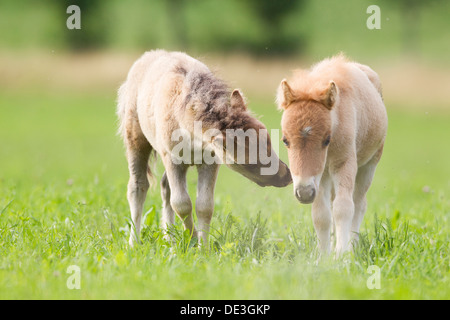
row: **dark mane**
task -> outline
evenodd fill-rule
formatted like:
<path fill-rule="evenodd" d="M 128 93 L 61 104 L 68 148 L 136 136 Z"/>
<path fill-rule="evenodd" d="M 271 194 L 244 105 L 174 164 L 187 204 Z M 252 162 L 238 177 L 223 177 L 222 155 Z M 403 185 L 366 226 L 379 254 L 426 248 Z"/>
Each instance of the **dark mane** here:
<path fill-rule="evenodd" d="M 232 127 L 232 122 L 242 122 L 242 119 L 233 116 L 233 113 L 230 107 L 230 99 L 231 91 L 225 82 L 218 78 L 211 72 L 193 71 L 189 71 L 186 76 L 186 81 L 189 87 L 188 93 L 186 96 L 184 105 L 186 105 L 193 100 L 201 103 L 196 111 L 196 121 L 201 121 L 210 127 L 215 127 L 221 130 Z M 240 127 L 240 124 L 236 123 L 235 127 Z"/>
<path fill-rule="evenodd" d="M 177 66 L 174 71 L 185 76 L 185 83 L 188 89 L 183 104 L 186 107 L 189 103 L 196 102 L 196 121 L 202 121 L 207 127 L 216 128 L 223 131 L 227 129 L 245 129 L 254 126 L 254 120 L 247 111 L 241 110 L 234 110 L 230 105 L 230 101 L 231 91 L 227 84 L 222 80 L 218 78 L 211 72 L 192 70 L 188 71 L 182 66 Z"/>
<path fill-rule="evenodd" d="M 230 91 L 227 85 L 221 80 L 216 77 L 211 73 L 199 72 L 195 71 L 191 71 L 186 75 L 186 80 L 190 88 L 189 93 L 190 98 L 194 98 L 198 101 L 201 101 L 205 106 L 204 112 L 208 112 L 216 106 L 225 104 L 229 103 Z"/>

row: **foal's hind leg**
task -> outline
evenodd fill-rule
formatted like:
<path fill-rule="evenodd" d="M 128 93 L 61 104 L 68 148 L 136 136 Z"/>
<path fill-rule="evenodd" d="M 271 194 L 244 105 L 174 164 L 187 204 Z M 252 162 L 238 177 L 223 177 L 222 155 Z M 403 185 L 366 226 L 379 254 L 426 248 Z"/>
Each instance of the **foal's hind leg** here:
<path fill-rule="evenodd" d="M 171 194 L 166 172 L 164 172 L 160 185 L 161 187 L 161 196 L 163 205 L 162 212 L 162 227 L 165 232 L 168 228 L 173 225 L 175 221 L 174 222 L 175 215 L 170 203 L 170 198 Z M 166 232 L 166 237 L 168 236 Z"/>
<path fill-rule="evenodd" d="M 355 206 L 355 212 L 353 217 L 351 230 L 352 232 L 352 240 L 354 244 L 358 241 L 359 237 L 359 231 L 367 206 L 367 202 L 366 195 L 374 176 L 375 170 L 381 156 L 382 148 L 381 148 L 368 163 L 358 169 L 358 171 L 355 182 L 355 187 L 353 195 L 353 198 Z"/>
<path fill-rule="evenodd" d="M 139 243 L 139 239 L 142 213 L 145 200 L 149 185 L 148 176 L 147 178 L 148 162 L 152 148 L 145 138 L 141 137 L 133 140 L 133 143 L 127 143 L 127 157 L 130 176 L 128 184 L 127 195 L 131 213 L 131 216 L 133 223 L 131 230 L 129 241 L 130 246 L 133 246 L 135 242 Z"/>
<path fill-rule="evenodd" d="M 203 164 L 197 166 L 198 174 L 197 196 L 196 203 L 196 211 L 198 222 L 198 227 L 199 237 L 202 241 L 202 245 L 208 248 L 208 237 L 210 228 L 210 224 L 214 209 L 214 192 L 216 180 L 219 169 L 219 165 L 215 164 L 211 165 Z"/>

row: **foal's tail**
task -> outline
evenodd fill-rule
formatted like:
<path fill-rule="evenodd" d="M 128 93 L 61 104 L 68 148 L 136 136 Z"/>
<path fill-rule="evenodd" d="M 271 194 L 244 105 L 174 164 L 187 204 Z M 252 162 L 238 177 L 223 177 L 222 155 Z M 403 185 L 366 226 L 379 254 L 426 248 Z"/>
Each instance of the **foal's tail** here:
<path fill-rule="evenodd" d="M 135 161 L 142 161 L 144 158 L 147 162 L 146 175 L 151 186 L 156 185 L 156 179 L 153 174 L 151 168 L 154 168 L 157 153 L 153 148 L 144 135 L 140 126 L 136 107 L 137 105 L 137 94 L 133 85 L 129 85 L 128 80 L 118 89 L 117 111 L 116 111 L 118 118 L 118 129 L 117 134 L 120 135 L 126 146 L 128 161 L 135 159 Z"/>
<path fill-rule="evenodd" d="M 126 126 L 125 122 L 126 122 L 125 116 L 127 109 L 136 110 L 136 96 L 131 95 L 130 88 L 125 81 L 118 90 L 117 107 L 116 113 L 118 118 L 118 127 L 117 134 L 121 136 L 123 140 L 125 140 L 126 130 Z"/>
<path fill-rule="evenodd" d="M 147 166 L 147 177 L 151 188 L 152 186 L 152 188 L 157 185 L 158 185 L 158 182 L 154 174 L 153 173 L 156 169 L 156 161 L 157 155 L 156 151 L 152 148 L 151 149 L 149 160 L 149 164 Z"/>

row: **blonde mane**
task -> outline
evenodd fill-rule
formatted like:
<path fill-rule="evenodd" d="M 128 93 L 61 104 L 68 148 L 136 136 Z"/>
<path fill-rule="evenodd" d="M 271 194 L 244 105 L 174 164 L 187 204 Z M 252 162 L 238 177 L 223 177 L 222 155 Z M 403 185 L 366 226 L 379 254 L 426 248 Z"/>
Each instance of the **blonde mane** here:
<path fill-rule="evenodd" d="M 304 101 L 311 100 L 318 101 L 320 96 L 329 85 L 330 81 L 334 81 L 338 87 L 341 93 L 348 91 L 351 87 L 353 67 L 348 59 L 342 54 L 330 57 L 314 65 L 309 69 L 295 69 L 292 76 L 288 81 L 293 91 L 295 101 Z M 277 101 L 280 101 L 282 92 L 278 91 L 277 97 Z"/>

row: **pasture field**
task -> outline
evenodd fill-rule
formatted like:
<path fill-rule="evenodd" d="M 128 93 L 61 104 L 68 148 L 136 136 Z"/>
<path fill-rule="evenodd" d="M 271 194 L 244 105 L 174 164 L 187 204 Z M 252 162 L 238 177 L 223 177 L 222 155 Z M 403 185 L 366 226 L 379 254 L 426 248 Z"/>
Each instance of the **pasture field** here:
<path fill-rule="evenodd" d="M 361 241 L 356 251 L 337 261 L 325 259 L 318 261 L 315 235 L 310 215 L 310 206 L 300 205 L 294 198 L 291 186 L 282 189 L 261 188 L 223 166 L 217 182 L 210 252 L 198 249 L 183 232 L 179 219 L 173 231 L 175 243 L 164 241 L 159 226 L 161 203 L 158 186 L 150 191 L 146 201 L 142 245 L 131 250 L 127 245 L 130 223 L 126 192 L 128 174 L 122 143 L 116 135 L 115 94 L 112 90 L 84 94 L 74 91 L 2 90 L 0 99 L 0 299 L 448 299 L 450 295 L 449 219 L 450 215 L 450 150 L 448 146 L 450 114 L 443 111 L 408 110 L 389 105 L 389 131 L 384 153 L 369 194 L 369 205 L 362 228 Z M 278 128 L 281 115 L 271 101 L 255 95 L 250 97 L 250 107 L 269 128 Z M 80 289 L 68 289 L 67 282 L 71 275 L 66 269 L 74 264 L 80 268 Z M 380 289 L 368 289 L 367 282 L 370 276 L 368 269 L 372 264 L 380 268 Z M 190 194 L 195 197 L 196 173 L 193 169 L 188 176 Z M 280 142 L 280 157 L 287 162 L 286 152 Z M 156 170 L 159 179 L 163 170 L 159 161 Z"/>
<path fill-rule="evenodd" d="M 142 0 L 78 1 L 81 7 L 81 30 L 68 29 L 69 1 L 23 1 L 2 1 L 0 8 L 0 250 L 0 299 L 432 299 L 450 299 L 450 30 L 449 23 L 450 1 L 420 1 L 324 0 L 270 1 L 186 1 Z M 368 194 L 368 209 L 363 222 L 358 247 L 338 260 L 331 258 L 318 259 L 317 244 L 309 205 L 302 205 L 295 199 L 291 185 L 285 188 L 261 188 L 223 165 L 217 181 L 209 250 L 199 249 L 183 230 L 178 217 L 171 242 L 164 241 L 160 230 L 161 206 L 159 183 L 149 191 L 145 205 L 141 245 L 131 250 L 128 246 L 131 220 L 126 194 L 128 172 L 123 145 L 116 133 L 116 90 L 135 60 L 150 47 L 184 51 L 204 62 L 233 88 L 241 88 L 252 110 L 269 129 L 279 129 L 281 115 L 274 103 L 276 87 L 293 69 L 306 66 L 342 51 L 352 59 L 371 66 L 380 75 L 389 118 L 389 127 L 383 156 Z M 374 4 L 380 7 L 380 29 L 370 29 L 366 22 L 377 16 L 366 10 Z M 188 176 L 189 191 L 195 204 L 196 172 L 191 170 Z M 281 157 L 287 164 L 287 153 L 279 134 L 278 139 Z M 158 182 L 164 172 L 159 160 L 155 169 Z"/>

